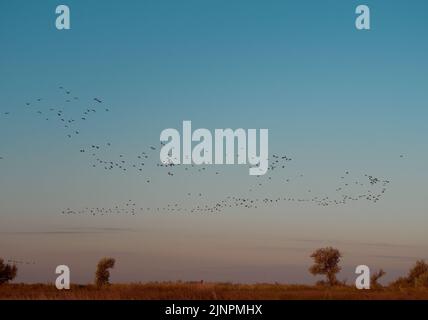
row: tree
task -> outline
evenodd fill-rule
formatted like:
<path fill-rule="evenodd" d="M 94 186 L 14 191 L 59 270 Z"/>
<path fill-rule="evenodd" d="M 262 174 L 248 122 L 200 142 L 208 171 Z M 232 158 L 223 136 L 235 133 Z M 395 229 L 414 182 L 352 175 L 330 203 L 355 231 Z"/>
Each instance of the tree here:
<path fill-rule="evenodd" d="M 103 258 L 98 262 L 95 278 L 95 283 L 97 287 L 101 287 L 109 284 L 109 282 L 110 274 L 109 269 L 114 268 L 115 263 L 115 259 L 111 258 Z"/>
<path fill-rule="evenodd" d="M 314 259 L 314 264 L 308 270 L 314 275 L 326 275 L 328 284 L 331 286 L 337 285 L 338 283 L 336 275 L 341 269 L 339 265 L 340 259 L 342 257 L 341 253 L 336 248 L 329 247 L 317 249 L 310 257 Z"/>
<path fill-rule="evenodd" d="M 0 285 L 7 282 L 12 280 L 16 277 L 18 269 L 17 269 L 16 265 L 5 264 L 3 259 L 0 258 Z"/>
<path fill-rule="evenodd" d="M 379 270 L 379 271 L 373 274 L 372 275 L 370 279 L 372 289 L 373 288 L 379 288 L 382 286 L 377 281 L 387 273 L 382 269 Z"/>

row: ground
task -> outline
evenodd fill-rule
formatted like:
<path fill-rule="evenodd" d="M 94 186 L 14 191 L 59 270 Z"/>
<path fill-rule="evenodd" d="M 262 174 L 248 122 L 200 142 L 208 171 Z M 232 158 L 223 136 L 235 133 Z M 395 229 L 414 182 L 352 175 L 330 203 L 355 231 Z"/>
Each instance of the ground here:
<path fill-rule="evenodd" d="M 352 287 L 337 287 L 331 288 L 316 286 L 273 284 L 255 284 L 205 283 L 163 282 L 164 283 L 128 284 L 115 284 L 99 289 L 91 285 L 72 285 L 71 290 L 58 291 L 53 284 L 8 284 L 0 285 L 0 300 L 8 299 L 61 300 L 77 299 L 82 300 L 128 300 L 132 299 L 145 300 L 245 300 L 283 300 L 310 299 L 325 300 L 338 299 L 355 300 L 360 299 L 365 300 L 394 299 L 417 299 L 428 300 L 428 289 L 393 289 L 387 288 L 372 290 L 358 290 Z"/>

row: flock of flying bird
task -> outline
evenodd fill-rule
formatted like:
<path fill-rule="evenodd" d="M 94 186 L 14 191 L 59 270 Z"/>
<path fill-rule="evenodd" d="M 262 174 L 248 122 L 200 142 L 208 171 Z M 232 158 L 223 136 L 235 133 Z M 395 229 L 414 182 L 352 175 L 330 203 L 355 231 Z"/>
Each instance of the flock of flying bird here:
<path fill-rule="evenodd" d="M 350 171 L 346 171 L 340 176 L 339 183 L 333 194 L 320 196 L 315 196 L 312 189 L 306 189 L 304 196 L 260 196 L 264 191 L 279 187 L 277 182 L 288 185 L 297 179 L 301 179 L 305 176 L 301 174 L 290 177 L 287 165 L 292 159 L 284 154 L 274 154 L 270 157 L 267 175 L 258 176 L 248 190 L 248 196 L 236 196 L 228 195 L 216 201 L 202 193 L 200 189 L 193 192 L 184 192 L 182 199 L 187 201 L 170 203 L 160 207 L 142 206 L 131 200 L 123 204 L 119 204 L 111 207 L 98 207 L 75 210 L 68 208 L 63 210 L 61 214 L 66 215 L 87 214 L 93 216 L 119 214 L 135 215 L 139 213 L 172 213 L 177 212 L 200 213 L 218 213 L 235 208 L 248 209 L 257 209 L 275 206 L 285 202 L 304 203 L 310 203 L 321 206 L 341 205 L 354 201 L 369 201 L 375 203 L 380 200 L 387 190 L 389 181 L 367 174 L 359 178 L 351 177 Z M 153 145 L 130 156 L 120 153 L 115 153 L 113 144 L 109 141 L 101 143 L 95 143 L 80 147 L 79 152 L 88 156 L 91 167 L 109 171 L 117 171 L 125 173 L 139 174 L 146 183 L 150 184 L 158 172 L 156 168 L 161 169 L 160 173 L 171 179 L 178 176 L 187 178 L 197 174 L 210 174 L 212 178 L 223 175 L 216 166 L 204 165 L 188 165 L 162 164 L 159 160 L 159 150 L 163 143 Z M 69 139 L 82 133 L 81 123 L 93 120 L 97 114 L 110 111 L 102 99 L 95 97 L 90 101 L 82 102 L 79 97 L 61 85 L 58 89 L 64 106 L 60 107 L 45 103 L 43 98 L 39 98 L 26 102 L 23 106 L 26 111 L 36 115 L 47 121 L 55 121 L 64 131 L 65 137 Z M 4 117 L 11 117 L 14 113 L 8 111 L 0 113 Z M 189 199 L 194 196 L 196 200 L 189 207 Z M 1 155 L 0 160 L 5 158 Z"/>
<path fill-rule="evenodd" d="M 82 108 L 76 108 L 76 105 L 72 103 L 78 101 L 81 99 L 63 86 L 59 86 L 59 90 L 62 95 L 61 99 L 65 106 L 59 106 L 52 104 L 47 105 L 42 98 L 38 98 L 25 102 L 24 107 L 28 112 L 35 114 L 46 121 L 52 121 L 58 123 L 65 131 L 66 137 L 71 138 L 76 135 L 80 134 L 79 124 L 88 120 L 98 113 L 111 111 L 108 107 L 104 107 L 101 99 L 94 97 L 91 103 Z M 10 111 L 5 111 L 0 114 L 4 117 L 10 117 L 14 115 L 14 113 Z M 20 110 L 16 110 L 17 114 Z"/>
<path fill-rule="evenodd" d="M 34 261 L 28 261 L 12 259 L 8 259 L 6 260 L 8 264 L 19 265 L 34 265 L 37 263 Z"/>
<path fill-rule="evenodd" d="M 69 208 L 63 210 L 60 214 L 67 215 L 87 215 L 98 216 L 121 215 L 130 215 L 134 216 L 140 213 L 209 213 L 214 214 L 237 208 L 244 209 L 265 209 L 270 207 L 277 206 L 284 202 L 299 203 L 310 203 L 320 206 L 332 206 L 343 205 L 350 202 L 363 200 L 375 203 L 379 201 L 386 192 L 390 180 L 382 180 L 376 177 L 369 175 L 364 175 L 364 179 L 356 180 L 352 180 L 347 176 L 350 174 L 347 170 L 341 178 L 342 182 L 335 191 L 339 192 L 344 191 L 333 196 L 323 196 L 301 197 L 292 196 L 260 197 L 253 195 L 250 197 L 240 196 L 227 196 L 220 200 L 211 202 L 208 197 L 199 192 L 194 193 L 197 197 L 202 198 L 202 202 L 189 207 L 187 201 L 170 203 L 160 207 L 153 207 L 138 205 L 137 201 L 129 200 L 122 204 L 115 205 L 111 207 L 86 207 L 78 210 L 74 210 Z M 351 189 L 347 193 L 346 190 L 354 186 L 358 186 L 367 191 L 353 194 Z M 264 183 L 270 181 L 268 176 Z M 368 187 L 375 187 L 372 191 Z M 308 195 L 313 191 L 308 190 Z M 186 195 L 191 196 L 191 192 Z"/>

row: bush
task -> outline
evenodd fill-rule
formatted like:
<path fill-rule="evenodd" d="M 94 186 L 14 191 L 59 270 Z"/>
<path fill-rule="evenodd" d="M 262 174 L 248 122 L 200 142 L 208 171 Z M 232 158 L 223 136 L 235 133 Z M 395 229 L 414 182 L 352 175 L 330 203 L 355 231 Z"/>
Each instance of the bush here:
<path fill-rule="evenodd" d="M 428 272 L 427 272 L 418 276 L 415 281 L 415 287 L 418 288 L 428 288 Z"/>
<path fill-rule="evenodd" d="M 0 285 L 7 282 L 12 280 L 16 277 L 17 273 L 17 269 L 16 265 L 5 264 L 3 260 L 3 259 L 0 258 Z"/>
<path fill-rule="evenodd" d="M 397 289 L 400 289 L 405 288 L 410 286 L 408 281 L 407 277 L 399 277 L 397 280 L 393 281 L 390 285 L 390 287 Z"/>
<path fill-rule="evenodd" d="M 408 279 L 408 281 L 411 285 L 415 285 L 416 284 L 416 280 L 421 276 L 427 273 L 428 273 L 428 265 L 424 260 L 421 260 L 417 261 L 414 267 L 409 271 L 407 279 Z"/>
<path fill-rule="evenodd" d="M 380 288 L 383 286 L 379 284 L 378 280 L 386 274 L 386 272 L 382 269 L 381 268 L 378 272 L 373 274 L 370 279 L 371 284 L 371 288 L 377 289 L 375 288 Z"/>
<path fill-rule="evenodd" d="M 107 285 L 109 285 L 109 281 L 110 275 L 109 269 L 113 268 L 115 264 L 115 259 L 111 258 L 104 258 L 99 261 L 97 267 L 95 279 L 95 283 L 97 287 L 101 287 Z"/>
<path fill-rule="evenodd" d="M 391 287 L 405 288 L 414 287 L 428 287 L 428 279 L 427 281 L 428 273 L 428 264 L 423 260 L 418 260 L 415 264 L 409 271 L 407 277 L 401 277 L 392 283 L 391 282 Z"/>

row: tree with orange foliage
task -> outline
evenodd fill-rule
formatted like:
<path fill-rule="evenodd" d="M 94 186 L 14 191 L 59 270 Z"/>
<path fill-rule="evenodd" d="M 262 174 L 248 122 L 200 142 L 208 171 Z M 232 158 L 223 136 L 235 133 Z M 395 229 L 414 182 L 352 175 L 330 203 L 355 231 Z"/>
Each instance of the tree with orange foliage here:
<path fill-rule="evenodd" d="M 342 257 L 341 253 L 336 248 L 329 247 L 317 249 L 311 256 L 314 261 L 314 265 L 311 266 L 309 270 L 313 275 L 325 275 L 327 278 L 327 283 L 331 286 L 337 285 L 338 281 L 335 275 L 342 269 L 339 265 L 340 259 Z"/>

